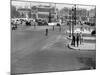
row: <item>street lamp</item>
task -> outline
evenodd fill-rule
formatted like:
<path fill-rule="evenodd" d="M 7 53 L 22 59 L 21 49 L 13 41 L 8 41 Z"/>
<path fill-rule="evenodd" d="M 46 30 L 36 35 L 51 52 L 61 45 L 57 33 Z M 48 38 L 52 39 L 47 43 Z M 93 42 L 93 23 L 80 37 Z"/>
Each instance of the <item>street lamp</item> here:
<path fill-rule="evenodd" d="M 72 40 L 71 45 L 74 45 L 75 47 L 75 42 L 74 29 L 74 25 L 76 25 L 76 3 L 72 9 L 72 13 L 71 24 L 71 34 Z"/>
<path fill-rule="evenodd" d="M 72 18 L 71 22 L 72 22 L 71 26 L 72 28 L 71 27 L 72 33 L 72 37 L 74 33 L 74 25 L 76 25 L 76 3 L 72 9 Z"/>

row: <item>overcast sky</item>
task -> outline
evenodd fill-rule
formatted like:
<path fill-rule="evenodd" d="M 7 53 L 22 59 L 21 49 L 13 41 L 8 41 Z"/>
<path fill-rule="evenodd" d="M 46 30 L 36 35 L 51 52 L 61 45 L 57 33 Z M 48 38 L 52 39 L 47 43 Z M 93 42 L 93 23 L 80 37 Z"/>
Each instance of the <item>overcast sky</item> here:
<path fill-rule="evenodd" d="M 22 1 L 24 2 L 20 1 L 14 1 L 10 2 L 13 3 L 11 4 L 17 7 L 26 7 L 30 8 L 30 6 L 41 5 L 46 5 L 46 6 L 50 5 L 55 6 L 55 4 L 53 3 L 45 3 L 37 2 L 39 3 L 35 2 L 28 2 Z M 71 4 L 56 4 L 56 8 L 61 9 L 64 7 L 67 7 L 72 8 L 74 6 Z M 95 8 L 94 6 L 90 6 L 80 5 L 75 6 L 78 8 L 83 8 L 89 10 Z"/>

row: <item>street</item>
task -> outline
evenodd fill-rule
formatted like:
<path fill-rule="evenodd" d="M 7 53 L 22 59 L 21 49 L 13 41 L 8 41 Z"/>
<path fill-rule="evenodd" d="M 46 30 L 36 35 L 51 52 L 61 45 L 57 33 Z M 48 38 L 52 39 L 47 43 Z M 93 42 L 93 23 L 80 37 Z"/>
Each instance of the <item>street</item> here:
<path fill-rule="evenodd" d="M 59 27 L 58 29 L 57 26 L 53 32 L 51 27 L 49 30 L 48 36 L 45 36 L 45 30 L 34 30 L 31 28 L 26 28 L 25 30 L 19 31 L 21 30 L 16 30 L 11 32 L 11 72 L 14 73 L 32 73 L 36 72 L 59 71 L 65 71 L 80 70 L 82 68 L 88 66 L 84 63 L 80 62 L 79 58 L 85 58 L 83 57 L 92 58 L 95 60 L 95 51 L 81 51 L 70 49 L 64 44 L 66 44 L 70 42 L 70 40 L 66 40 L 63 38 L 65 29 L 69 28 L 66 26 L 64 26 L 61 32 L 59 32 Z"/>

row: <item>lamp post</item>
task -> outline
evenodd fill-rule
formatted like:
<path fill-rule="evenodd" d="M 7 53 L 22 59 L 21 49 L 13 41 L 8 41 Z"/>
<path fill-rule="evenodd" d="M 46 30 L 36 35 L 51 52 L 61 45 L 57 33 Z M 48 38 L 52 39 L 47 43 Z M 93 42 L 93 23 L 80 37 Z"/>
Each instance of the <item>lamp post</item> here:
<path fill-rule="evenodd" d="M 71 23 L 72 21 L 71 28 L 71 33 L 72 31 L 71 36 L 73 36 L 74 32 L 74 25 L 76 25 L 76 3 L 72 9 L 72 18 Z"/>
<path fill-rule="evenodd" d="M 71 22 L 71 36 L 72 38 L 71 45 L 74 45 L 75 47 L 75 42 L 74 29 L 74 25 L 76 25 L 76 3 L 72 9 L 72 13 Z"/>

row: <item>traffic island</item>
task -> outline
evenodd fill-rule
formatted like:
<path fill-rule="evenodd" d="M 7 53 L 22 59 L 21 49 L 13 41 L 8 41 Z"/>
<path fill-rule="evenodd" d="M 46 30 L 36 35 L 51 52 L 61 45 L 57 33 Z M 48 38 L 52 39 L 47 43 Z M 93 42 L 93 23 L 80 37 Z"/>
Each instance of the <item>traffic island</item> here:
<path fill-rule="evenodd" d="M 96 37 L 82 37 L 83 41 L 88 41 L 86 40 L 90 41 L 88 40 L 92 41 L 95 41 L 96 39 Z M 66 39 L 72 40 L 72 35 L 71 37 L 69 36 L 65 36 Z"/>
<path fill-rule="evenodd" d="M 78 44 L 78 48 L 75 44 L 75 47 L 73 44 L 72 46 L 70 42 L 68 45 L 68 46 L 70 49 L 79 50 L 86 50 L 84 51 L 91 50 L 96 50 L 96 44 L 94 43 L 83 43 L 79 45 Z"/>

